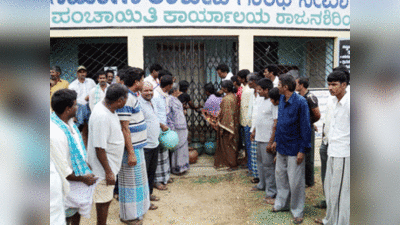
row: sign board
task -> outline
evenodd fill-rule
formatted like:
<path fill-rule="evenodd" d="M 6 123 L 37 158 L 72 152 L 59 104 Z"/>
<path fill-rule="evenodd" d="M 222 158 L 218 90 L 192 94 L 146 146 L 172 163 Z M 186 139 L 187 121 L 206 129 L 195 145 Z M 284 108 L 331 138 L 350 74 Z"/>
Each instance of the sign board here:
<path fill-rule="evenodd" d="M 348 69 L 350 73 L 350 40 L 348 39 L 342 39 L 344 40 L 339 40 L 339 65 L 345 65 Z"/>
<path fill-rule="evenodd" d="M 323 122 L 325 117 L 326 105 L 328 101 L 328 99 L 331 95 L 326 87 L 323 89 L 310 89 L 311 94 L 312 93 L 317 97 L 318 101 L 318 106 L 321 114 L 321 118 L 315 124 L 313 124 L 317 126 L 318 131 L 315 132 L 315 137 L 318 138 L 322 138 L 322 132 Z"/>
<path fill-rule="evenodd" d="M 315 29 L 346 30 L 350 30 L 350 0 L 51 0 L 50 9 L 50 28 L 87 28 L 134 27 L 227 27 L 272 28 Z"/>

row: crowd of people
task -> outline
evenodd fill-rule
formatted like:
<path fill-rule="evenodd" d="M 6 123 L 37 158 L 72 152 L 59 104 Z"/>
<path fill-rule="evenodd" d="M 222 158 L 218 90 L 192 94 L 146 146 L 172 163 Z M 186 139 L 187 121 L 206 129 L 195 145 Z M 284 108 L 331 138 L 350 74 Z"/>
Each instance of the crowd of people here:
<path fill-rule="evenodd" d="M 81 216 L 89 217 L 93 202 L 96 202 L 97 224 L 106 224 L 109 206 L 113 198 L 118 198 L 120 209 L 120 220 L 127 224 L 142 224 L 146 211 L 158 209 L 152 202 L 161 200 L 152 193 L 154 188 L 162 191 L 168 189 L 168 184 L 173 182 L 170 174 L 183 175 L 189 170 L 188 132 L 185 114 L 188 108 L 202 113 L 203 117 L 216 132 L 217 148 L 214 157 L 214 168 L 226 168 L 229 172 L 246 167 L 254 185 L 249 191 L 265 191 L 265 202 L 272 205 L 271 212 L 291 211 L 294 224 L 302 223 L 305 200 L 305 189 L 314 185 L 314 166 L 315 124 L 321 117 L 317 97 L 308 90 L 309 78 L 295 77 L 289 73 L 281 74 L 278 65 L 268 65 L 261 72 L 252 73 L 244 68 L 234 76 L 227 65 L 221 64 L 215 69 L 221 80 L 220 90 L 216 90 L 214 84 L 209 83 L 204 86 L 204 91 L 207 96 L 204 106 L 195 106 L 188 93 L 189 83 L 185 79 L 175 84 L 175 76 L 156 63 L 150 67 L 150 73 L 145 79 L 145 72 L 139 68 L 126 66 L 115 76 L 113 71 L 102 71 L 95 74 L 94 79 L 88 78 L 85 66 L 77 67 L 77 79 L 70 83 L 60 78 L 61 68 L 54 65 L 50 70 L 51 120 L 50 128 L 51 214 L 51 224 L 79 224 Z M 323 139 L 320 149 L 322 182 L 325 199 L 314 206 L 320 208 L 326 208 L 326 218 L 314 220 L 321 224 L 349 224 L 350 198 L 350 75 L 345 66 L 338 66 L 328 75 L 327 82 L 331 96 L 328 100 L 322 133 Z M 170 129 L 178 133 L 179 143 L 171 152 L 160 143 L 159 136 Z"/>

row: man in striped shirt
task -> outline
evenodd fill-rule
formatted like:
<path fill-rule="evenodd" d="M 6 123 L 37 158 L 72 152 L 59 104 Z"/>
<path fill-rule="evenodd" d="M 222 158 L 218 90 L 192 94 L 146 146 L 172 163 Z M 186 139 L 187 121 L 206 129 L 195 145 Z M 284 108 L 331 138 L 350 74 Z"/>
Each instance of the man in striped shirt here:
<path fill-rule="evenodd" d="M 123 108 L 116 111 L 120 120 L 125 142 L 125 149 L 121 169 L 118 175 L 119 196 L 120 210 L 120 218 L 122 222 L 129 224 L 141 224 L 144 215 L 150 207 L 150 200 L 149 189 L 144 152 L 142 148 L 146 146 L 147 132 L 147 125 L 138 100 L 139 94 L 143 86 L 144 72 L 141 68 L 129 67 L 121 72 L 121 81 L 129 90 L 127 102 Z"/>

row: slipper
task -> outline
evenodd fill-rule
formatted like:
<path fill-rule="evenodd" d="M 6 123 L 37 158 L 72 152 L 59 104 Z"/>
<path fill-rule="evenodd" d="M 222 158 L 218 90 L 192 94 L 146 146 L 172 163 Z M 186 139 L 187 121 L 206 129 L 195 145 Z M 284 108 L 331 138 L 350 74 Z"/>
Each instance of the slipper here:
<path fill-rule="evenodd" d="M 161 199 L 157 197 L 158 196 L 152 195 L 150 197 L 150 201 L 158 201 Z"/>
<path fill-rule="evenodd" d="M 253 183 L 259 183 L 259 178 L 254 178 L 250 180 L 252 184 Z"/>
<path fill-rule="evenodd" d="M 138 219 L 132 220 L 126 220 L 120 219 L 120 221 L 126 224 L 131 225 L 142 225 L 143 223 L 143 221 Z"/>
<path fill-rule="evenodd" d="M 168 189 L 165 185 L 161 184 L 155 184 L 154 188 L 155 188 L 162 191 L 164 190 L 168 190 Z"/>
<path fill-rule="evenodd" d="M 171 178 L 166 182 L 169 183 L 173 183 L 175 181 L 173 180 L 175 179 Z"/>
<path fill-rule="evenodd" d="M 151 203 L 150 208 L 149 206 L 149 210 L 154 210 L 158 209 L 158 206 L 155 206 L 155 205 Z"/>
<path fill-rule="evenodd" d="M 323 223 L 322 219 L 315 219 L 314 222 L 318 224 L 323 224 Z"/>
<path fill-rule="evenodd" d="M 295 218 L 293 220 L 294 225 L 295 224 L 301 224 L 303 222 L 303 218 L 299 217 Z"/>
<path fill-rule="evenodd" d="M 271 198 L 267 199 L 264 199 L 267 204 L 274 205 L 275 203 L 275 199 Z"/>

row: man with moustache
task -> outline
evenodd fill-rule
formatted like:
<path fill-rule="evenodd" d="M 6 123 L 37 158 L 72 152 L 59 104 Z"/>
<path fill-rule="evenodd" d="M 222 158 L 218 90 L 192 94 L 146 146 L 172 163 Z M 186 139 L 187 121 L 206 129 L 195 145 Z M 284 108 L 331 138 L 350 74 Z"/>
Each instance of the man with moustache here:
<path fill-rule="evenodd" d="M 85 145 L 87 145 L 88 133 L 88 122 L 90 115 L 90 109 L 88 105 L 89 96 L 89 92 L 97 85 L 91 78 L 86 78 L 87 74 L 86 67 L 81 65 L 77 69 L 77 78 L 69 85 L 69 89 L 75 90 L 78 95 L 77 99 L 78 109 L 76 117 L 76 124 L 82 133 L 82 137 L 84 141 Z"/>
<path fill-rule="evenodd" d="M 92 89 L 89 94 L 89 107 L 92 112 L 94 107 L 94 106 L 104 98 L 107 88 L 109 85 L 107 82 L 106 72 L 102 71 L 101 71 L 97 73 L 96 76 L 98 83 L 95 88 Z"/>
<path fill-rule="evenodd" d="M 125 147 L 120 173 L 118 175 L 118 181 L 120 213 L 120 219 L 123 223 L 130 224 L 143 224 L 143 215 L 149 210 L 150 204 L 149 191 L 145 158 L 143 149 L 147 144 L 147 125 L 138 98 L 143 86 L 144 72 L 142 69 L 134 67 L 128 67 L 120 72 L 122 82 L 129 90 L 127 103 L 123 108 L 116 110 L 121 124 L 124 137 Z"/>
<path fill-rule="evenodd" d="M 341 71 L 334 71 L 327 78 L 330 94 L 334 97 L 327 107 L 329 107 L 330 113 L 330 124 L 328 136 L 328 157 L 324 185 L 324 189 L 327 207 L 326 212 L 326 217 L 322 220 L 318 219 L 314 222 L 321 224 L 350 224 L 350 93 L 347 91 L 348 79 L 345 72 Z"/>
<path fill-rule="evenodd" d="M 64 89 L 69 87 L 69 82 L 60 78 L 62 72 L 60 67 L 58 66 L 54 66 L 50 68 L 50 78 L 53 84 L 52 85 L 50 89 L 50 99 L 52 95 L 52 94 L 56 92 L 57 90 Z"/>
<path fill-rule="evenodd" d="M 155 175 L 157 167 L 158 155 L 160 150 L 159 141 L 160 127 L 162 131 L 167 131 L 168 127 L 160 122 L 157 116 L 154 105 L 153 98 L 153 85 L 149 82 L 144 82 L 141 96 L 139 96 L 139 100 L 147 125 L 147 144 L 144 150 L 146 165 L 147 174 L 149 186 L 150 194 L 150 201 L 159 201 L 160 199 L 153 194 Z M 150 210 L 154 210 L 159 208 L 153 204 L 150 205 Z"/>
<path fill-rule="evenodd" d="M 280 75 L 278 88 L 281 95 L 278 108 L 278 119 L 275 136 L 275 140 L 272 146 L 273 151 L 277 151 L 276 167 L 275 178 L 276 176 L 277 195 L 275 201 L 272 199 L 266 202 L 273 204 L 272 212 L 284 211 L 290 208 L 290 210 L 294 218 L 293 223 L 298 224 L 303 223 L 303 213 L 305 201 L 305 164 L 304 159 L 309 147 L 311 137 L 310 116 L 307 101 L 301 96 L 295 92 L 296 82 L 292 75 Z"/>
<path fill-rule="evenodd" d="M 77 105 L 76 101 L 77 95 L 75 91 L 67 89 L 61 89 L 54 93 L 51 100 L 51 105 L 54 111 L 51 115 L 50 130 L 50 138 L 52 147 L 50 152 L 51 158 L 55 165 L 61 176 L 62 180 L 66 179 L 68 183 L 64 183 L 64 192 L 68 193 L 65 197 L 64 206 L 68 224 L 78 225 L 80 222 L 81 215 L 89 219 L 91 210 L 93 193 L 97 179 L 88 166 L 86 160 L 87 160 L 86 151 L 81 135 L 73 121 L 75 115 L 77 110 Z"/>

